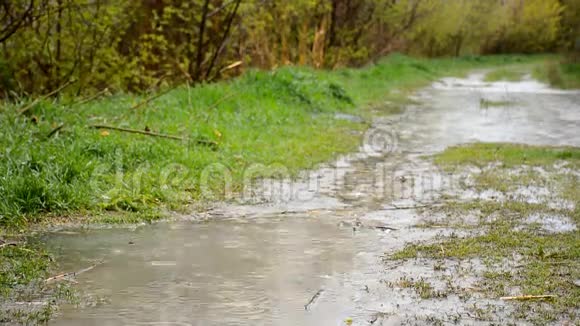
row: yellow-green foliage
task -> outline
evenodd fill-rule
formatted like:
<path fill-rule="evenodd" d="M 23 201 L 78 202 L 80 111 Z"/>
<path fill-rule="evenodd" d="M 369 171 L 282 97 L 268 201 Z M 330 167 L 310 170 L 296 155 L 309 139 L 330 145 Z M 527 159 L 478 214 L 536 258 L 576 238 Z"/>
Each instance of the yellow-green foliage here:
<path fill-rule="evenodd" d="M 446 54 L 458 55 L 465 51 L 465 47 L 474 47 L 466 52 L 479 52 L 479 46 L 488 42 L 497 29 L 505 23 L 507 16 L 505 8 L 496 1 L 472 1 L 466 0 L 450 1 L 430 0 L 423 10 L 431 13 L 409 33 L 413 42 L 412 47 L 421 53 L 425 53 L 432 56 Z"/>
<path fill-rule="evenodd" d="M 416 51 L 430 55 L 438 55 L 449 54 L 458 55 L 462 53 L 499 52 L 542 52 L 553 48 L 562 30 L 561 21 L 561 15 L 565 8 L 558 0 L 531 0 L 521 1 L 517 0 L 501 1 L 497 0 L 483 1 L 457 0 L 452 1 L 430 0 L 424 2 L 423 12 L 429 13 L 409 32 L 410 38 L 413 42 L 411 45 Z"/>
<path fill-rule="evenodd" d="M 562 13 L 564 8 L 558 0 L 525 0 L 527 1 L 512 0 L 509 4 L 509 8 L 512 12 L 512 18 L 504 29 L 507 46 L 516 51 L 523 52 L 538 52 L 545 51 L 551 48 L 556 41 L 561 31 L 560 22 Z"/>
<path fill-rule="evenodd" d="M 117 87 L 124 84 L 125 80 L 132 71 L 131 62 L 121 56 L 115 47 L 122 35 L 118 32 L 126 28 L 127 22 L 122 19 L 122 14 L 127 8 L 128 2 L 123 2 L 97 6 L 86 6 L 83 0 L 65 0 L 60 7 L 52 2 L 45 3 L 46 7 L 39 4 L 34 13 L 39 16 L 32 24 L 21 27 L 18 32 L 2 43 L 3 49 L 0 55 L 0 73 L 4 78 L 4 84 L 0 84 L 0 89 L 5 91 L 26 92 L 47 92 L 72 78 L 80 79 L 77 86 L 92 85 L 96 87 Z"/>
<path fill-rule="evenodd" d="M 577 39 L 580 38 L 580 1 L 574 0 L 563 0 L 562 2 L 564 6 L 562 17 L 562 26 L 561 41 L 566 49 L 571 50 L 575 48 L 576 52 L 576 59 L 579 63 L 580 55 L 580 48 L 577 47 L 576 44 Z"/>
<path fill-rule="evenodd" d="M 572 147 L 541 147 L 518 144 L 502 143 L 477 143 L 452 147 L 441 153 L 435 156 L 435 161 L 439 164 L 445 165 L 480 164 L 487 164 L 495 162 L 500 162 L 506 166 L 530 165 L 537 166 L 550 166 L 560 160 L 566 160 L 574 166 L 580 165 L 580 149 Z"/>
<path fill-rule="evenodd" d="M 539 0 L 307 0 L 288 1 L 268 0 L 182 0 L 147 1 L 23 0 L 4 0 L 8 4 L 0 7 L 0 97 L 46 94 L 73 80 L 78 81 L 65 91 L 72 94 L 89 93 L 109 88 L 115 90 L 144 91 L 169 84 L 194 83 L 232 76 L 249 67 L 271 68 L 291 64 L 336 67 L 365 64 L 393 51 L 406 51 L 431 56 L 487 53 L 540 52 L 557 50 L 561 46 L 571 48 L 578 34 L 579 8 L 575 1 Z"/>

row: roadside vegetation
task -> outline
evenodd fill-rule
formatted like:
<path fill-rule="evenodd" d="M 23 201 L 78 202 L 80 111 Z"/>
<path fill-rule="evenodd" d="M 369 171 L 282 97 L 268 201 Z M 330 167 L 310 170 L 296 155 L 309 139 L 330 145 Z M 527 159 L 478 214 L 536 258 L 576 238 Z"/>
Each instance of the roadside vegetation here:
<path fill-rule="evenodd" d="M 489 82 L 502 81 L 509 81 L 514 82 L 521 81 L 525 75 L 527 70 L 526 69 L 508 68 L 503 68 L 494 70 L 487 74 L 486 75 L 484 80 Z"/>
<path fill-rule="evenodd" d="M 489 82 L 502 81 L 507 81 L 514 82 L 521 81 L 524 77 L 529 76 L 545 83 L 555 88 L 564 89 L 576 89 L 580 88 L 580 65 L 577 59 L 567 58 L 547 61 L 543 64 L 529 65 L 509 66 L 493 70 L 486 74 L 485 81 Z"/>
<path fill-rule="evenodd" d="M 574 147 L 545 147 L 521 144 L 499 143 L 476 143 L 474 144 L 451 147 L 434 157 L 435 163 L 447 169 L 452 169 L 467 165 L 475 165 L 480 167 L 488 165 L 492 163 L 500 163 L 502 167 L 510 168 L 525 165 L 546 167 L 550 167 L 559 160 L 564 160 L 573 167 L 576 168 L 580 166 L 580 150 Z"/>
<path fill-rule="evenodd" d="M 559 63 L 550 63 L 539 66 L 534 70 L 533 75 L 536 78 L 558 88 L 567 89 L 576 89 L 580 88 L 580 64 L 577 59 L 576 61 L 566 61 Z"/>
<path fill-rule="evenodd" d="M 459 173 L 469 167 L 482 171 L 463 183 L 464 191 L 473 191 L 480 194 L 492 191 L 492 195 L 468 200 L 450 200 L 442 206 L 427 209 L 423 212 L 426 216 L 442 214 L 447 218 L 443 221 L 438 221 L 436 226 L 466 231 L 469 235 L 442 237 L 431 242 L 408 244 L 405 248 L 389 256 L 389 260 L 430 259 L 436 261 L 439 269 L 444 269 L 448 263 L 459 260 L 464 262 L 481 261 L 485 265 L 484 270 L 470 270 L 470 275 L 479 279 L 475 288 L 458 290 L 464 296 L 484 295 L 484 298 L 509 300 L 515 307 L 510 318 L 542 325 L 548 323 L 572 321 L 579 319 L 577 305 L 580 300 L 580 244 L 578 240 L 580 236 L 580 193 L 577 186 L 580 178 L 577 173 L 580 162 L 580 149 L 571 147 L 548 147 L 501 143 L 497 144 L 474 144 L 452 147 L 434 157 L 434 162 L 448 172 Z M 464 220 L 469 216 L 475 216 L 476 222 Z M 481 321 L 490 315 L 484 312 Z M 422 227 L 431 227 L 436 225 L 428 223 Z M 534 299 L 525 296 L 540 296 Z"/>
<path fill-rule="evenodd" d="M 162 216 L 164 211 L 184 209 L 195 201 L 223 199 L 240 192 L 248 168 L 259 163 L 269 167 L 279 163 L 284 167 L 270 172 L 291 175 L 356 148 L 372 114 L 387 114 L 399 111 L 406 102 L 407 91 L 431 81 L 445 74 L 460 73 L 472 68 L 538 60 L 534 57 L 502 56 L 455 59 L 423 60 L 396 55 L 363 69 L 345 69 L 334 71 L 318 71 L 306 68 L 282 68 L 271 72 L 253 71 L 231 81 L 196 87 L 182 86 L 165 93 L 154 93 L 141 96 L 117 94 L 78 104 L 74 98 L 44 99 L 37 101 L 7 102 L 2 105 L 0 124 L 6 136 L 1 139 L 0 194 L 4 200 L 0 204 L 0 225 L 12 228 L 24 227 L 30 223 L 59 222 L 75 216 L 99 216 L 107 222 L 114 216 L 126 221 L 151 220 Z M 336 112 L 358 116 L 359 120 L 339 119 Z M 254 177 L 268 177 L 268 168 L 260 169 Z M 144 135 L 126 132 L 128 129 L 148 133 Z M 169 135 L 177 139 L 161 138 L 157 134 Z"/>

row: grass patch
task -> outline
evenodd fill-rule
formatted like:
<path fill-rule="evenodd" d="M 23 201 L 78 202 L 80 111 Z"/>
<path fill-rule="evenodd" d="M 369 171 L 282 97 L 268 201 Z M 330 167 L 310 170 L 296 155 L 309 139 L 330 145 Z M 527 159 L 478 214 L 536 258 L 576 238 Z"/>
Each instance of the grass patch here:
<path fill-rule="evenodd" d="M 576 148 L 531 146 L 512 144 L 470 144 L 450 148 L 435 157 L 435 162 L 444 167 L 477 166 L 484 167 L 482 172 L 473 178 L 474 182 L 470 187 L 480 190 L 493 189 L 506 193 L 522 186 L 537 186 L 544 187 L 557 198 L 564 198 L 572 202 L 575 208 L 549 208 L 548 203 L 540 202 L 532 203 L 507 197 L 504 201 L 490 200 L 476 200 L 465 202 L 451 202 L 431 210 L 444 212 L 448 218 L 477 212 L 480 221 L 476 229 L 478 235 L 461 237 L 454 235 L 428 243 L 413 243 L 389 256 L 391 260 L 426 258 L 442 262 L 453 260 L 483 260 L 487 269 L 479 276 L 478 287 L 487 296 L 496 298 L 521 294 L 530 295 L 557 295 L 553 300 L 542 302 L 514 302 L 515 308 L 513 318 L 540 325 L 578 318 L 577 304 L 580 300 L 580 288 L 573 283 L 580 278 L 580 231 L 572 229 L 563 233 L 551 233 L 525 220 L 533 215 L 570 217 L 577 226 L 580 222 L 580 194 L 577 190 L 577 178 L 553 167 L 556 162 L 567 162 L 566 168 L 578 169 L 580 157 L 580 150 Z M 529 166 L 541 166 L 547 173 L 537 174 Z M 490 163 L 500 163 L 495 166 L 489 167 Z M 522 170 L 521 164 L 529 167 Z"/>
<path fill-rule="evenodd" d="M 515 104 L 514 102 L 510 101 L 497 101 L 481 98 L 480 101 L 480 108 L 482 109 L 486 109 L 492 107 L 498 107 L 511 106 Z"/>
<path fill-rule="evenodd" d="M 435 290 L 431 284 L 423 279 L 415 280 L 411 278 L 407 277 L 402 277 L 394 282 L 387 282 L 386 285 L 391 288 L 398 288 L 413 289 L 421 299 L 443 298 L 447 296 L 446 293 L 439 291 Z"/>
<path fill-rule="evenodd" d="M 500 259 L 516 253 L 526 256 L 558 259 L 566 261 L 573 261 L 580 258 L 580 243 L 576 242 L 577 233 L 538 235 L 523 231 L 514 231 L 505 226 L 499 226 L 490 229 L 485 235 L 461 238 L 453 237 L 444 241 L 431 244 L 413 244 L 393 254 L 391 258 L 396 260 L 423 257 L 439 259 L 444 258 L 456 258 L 463 259 L 476 257 Z"/>
<path fill-rule="evenodd" d="M 532 170 L 521 171 L 515 172 L 509 169 L 501 168 L 491 168 L 483 171 L 475 177 L 475 183 L 474 188 L 480 191 L 491 189 L 506 193 L 510 191 L 515 191 L 519 188 L 534 185 L 538 185 L 544 183 L 544 181 L 539 174 Z"/>
<path fill-rule="evenodd" d="M 40 243 L 19 243 L 13 246 L 3 246 L 0 251 L 0 323 L 39 324 L 47 322 L 60 303 L 74 301 L 74 296 L 67 284 L 57 284 L 49 285 L 45 281 L 55 269 L 53 260 L 49 253 L 45 252 Z M 21 303 L 37 302 L 37 304 L 29 307 Z M 14 305 L 13 302 L 19 302 L 19 305 Z"/>
<path fill-rule="evenodd" d="M 516 315 L 515 317 L 531 321 L 537 324 L 541 324 L 554 321 L 566 316 L 573 321 L 577 316 L 575 310 L 580 299 L 580 289 L 573 282 L 580 278 L 580 242 L 578 242 L 578 232 L 563 234 L 540 235 L 528 232 L 518 232 L 506 227 L 493 227 L 486 234 L 479 236 L 462 238 L 454 237 L 433 244 L 413 244 L 393 254 L 390 258 L 395 260 L 422 257 L 437 259 L 462 259 L 477 258 L 489 261 L 501 262 L 502 259 L 512 259 L 517 256 L 522 264 L 508 271 L 490 269 L 483 274 L 481 285 L 486 293 L 495 297 L 515 295 L 508 290 L 516 288 L 526 295 L 538 295 L 551 294 L 557 296 L 547 307 L 533 303 L 519 303 L 516 311 L 521 312 L 532 308 L 536 312 L 532 315 Z"/>
<path fill-rule="evenodd" d="M 34 281 L 45 279 L 48 275 L 49 270 L 52 258 L 45 252 L 35 247 L 20 244 L 12 246 L 5 246 L 1 248 L 2 252 L 2 261 L 0 267 L 0 294 L 5 297 L 10 294 L 10 290 L 24 286 Z"/>
<path fill-rule="evenodd" d="M 530 74 L 534 78 L 549 84 L 553 87 L 563 89 L 580 89 L 580 63 L 568 62 L 560 58 L 546 56 L 542 61 L 526 63 L 518 65 L 509 65 L 493 70 L 485 75 L 484 81 L 489 82 L 503 81 L 516 82 L 521 81 L 526 74 Z"/>
<path fill-rule="evenodd" d="M 564 216 L 569 216 L 576 223 L 580 223 L 580 191 L 578 187 L 578 177 L 574 174 L 555 167 L 556 163 L 563 163 L 566 169 L 578 169 L 580 165 L 580 149 L 575 147 L 562 147 L 536 146 L 513 144 L 478 143 L 452 147 L 439 154 L 435 155 L 435 163 L 445 169 L 458 171 L 464 166 L 477 166 L 481 168 L 481 172 L 472 176 L 474 182 L 470 187 L 475 190 L 482 191 L 490 189 L 498 191 L 508 196 L 508 200 L 503 202 L 496 202 L 479 200 L 465 203 L 451 203 L 440 209 L 458 211 L 477 210 L 486 216 L 496 213 L 501 215 L 517 213 L 520 218 L 524 218 L 535 212 Z M 541 195 L 529 194 L 535 203 L 529 203 L 521 199 L 513 198 L 514 193 L 521 189 L 529 188 L 541 190 L 547 190 L 550 196 L 545 200 L 562 199 L 571 203 L 576 207 L 572 212 L 563 208 L 549 208 L 546 202 L 539 202 Z M 544 172 L 540 173 L 533 167 L 540 167 Z"/>
<path fill-rule="evenodd" d="M 435 155 L 435 163 L 444 167 L 452 167 L 460 165 L 472 165 L 481 167 L 498 161 L 503 167 L 512 167 L 524 165 L 549 167 L 553 166 L 556 162 L 566 160 L 572 168 L 577 168 L 580 164 L 580 149 L 573 147 L 562 147 L 534 146 L 518 144 L 500 143 L 476 143 L 472 144 L 451 147 L 439 154 Z"/>
<path fill-rule="evenodd" d="M 580 63 L 571 63 L 549 62 L 543 65 L 537 66 L 533 73 L 533 77 L 549 84 L 554 87 L 564 89 L 580 89 Z"/>
<path fill-rule="evenodd" d="M 486 74 L 484 80 L 488 82 L 503 81 L 507 81 L 514 82 L 521 81 L 524 75 L 528 72 L 519 68 L 511 68 L 507 67 L 505 68 L 497 69 L 490 72 Z"/>

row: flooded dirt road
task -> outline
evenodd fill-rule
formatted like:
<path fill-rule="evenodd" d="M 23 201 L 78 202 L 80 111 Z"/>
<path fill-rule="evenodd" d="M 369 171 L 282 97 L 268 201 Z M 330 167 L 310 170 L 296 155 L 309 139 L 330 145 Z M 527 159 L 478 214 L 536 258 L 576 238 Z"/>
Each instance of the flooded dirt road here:
<path fill-rule="evenodd" d="M 434 168 L 426 156 L 443 150 L 448 146 L 472 142 L 511 142 L 548 145 L 580 145 L 580 92 L 555 91 L 535 81 L 484 83 L 482 74 L 475 74 L 465 79 L 445 78 L 416 94 L 417 105 L 410 106 L 401 116 L 377 117 L 359 152 L 307 173 L 297 181 L 266 183 L 250 191 L 258 203 L 221 204 L 204 213 L 176 222 L 164 222 L 155 225 L 58 233 L 46 237 L 47 244 L 58 255 L 63 271 L 75 271 L 102 261 L 97 267 L 76 277 L 81 298 L 80 307 L 65 306 L 51 325 L 381 325 L 422 324 L 430 318 L 463 315 L 469 317 L 468 305 L 491 303 L 486 299 L 466 299 L 451 295 L 442 300 L 424 299 L 404 289 L 389 287 L 389 283 L 405 277 L 419 278 L 433 272 L 432 262 L 390 264 L 383 261 L 384 254 L 403 248 L 406 243 L 459 232 L 451 229 L 417 227 L 425 217 L 414 210 L 437 202 L 456 185 L 453 178 Z M 449 269 L 450 282 L 468 286 L 473 280 L 467 275 L 456 275 Z M 499 322 L 509 305 L 494 301 Z M 478 268 L 475 260 L 469 268 Z"/>

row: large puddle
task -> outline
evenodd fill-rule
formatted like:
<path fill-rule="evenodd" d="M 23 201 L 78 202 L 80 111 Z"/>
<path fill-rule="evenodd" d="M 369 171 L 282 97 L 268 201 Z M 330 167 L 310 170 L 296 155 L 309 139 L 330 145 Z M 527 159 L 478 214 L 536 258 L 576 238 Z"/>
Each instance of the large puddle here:
<path fill-rule="evenodd" d="M 415 95 L 422 104 L 411 107 L 401 116 L 377 120 L 360 152 L 305 175 L 305 180 L 315 178 L 318 182 L 300 181 L 290 188 L 303 190 L 308 196 L 281 196 L 286 200 L 250 205 L 221 205 L 206 214 L 210 218 L 204 222 L 193 220 L 127 228 L 116 228 L 51 234 L 45 240 L 58 255 L 63 271 L 76 271 L 103 262 L 75 278 L 81 293 L 81 307 L 64 307 L 52 324 L 62 325 L 314 325 L 375 324 L 377 313 L 393 316 L 382 324 L 399 324 L 403 317 L 455 308 L 456 302 L 436 303 L 396 294 L 381 281 L 388 270 L 381 259 L 384 253 L 404 246 L 406 242 L 432 237 L 447 231 L 415 228 L 418 218 L 411 208 L 435 199 L 443 181 L 430 172 L 426 182 L 408 182 L 419 171 L 429 171 L 429 165 L 421 157 L 441 150 L 450 145 L 477 141 L 516 142 L 535 144 L 580 146 L 580 92 L 555 91 L 531 80 L 515 83 L 483 83 L 481 73 L 465 79 L 443 79 Z M 501 102 L 508 105 L 488 105 Z"/>
<path fill-rule="evenodd" d="M 333 219 L 294 215 L 292 218 L 261 218 L 246 220 L 228 219 L 201 224 L 183 223 L 167 223 L 139 228 L 131 232 L 124 230 L 98 230 L 84 234 L 62 236 L 51 240 L 51 245 L 60 248 L 67 262 L 63 267 L 71 269 L 92 265 L 95 261 L 104 260 L 103 264 L 77 278 L 88 297 L 84 308 L 65 308 L 62 316 L 53 323 L 61 325 L 149 325 L 157 323 L 176 325 L 202 325 L 277 324 L 281 325 L 330 324 L 357 313 L 355 296 L 373 272 L 369 267 L 376 265 L 376 257 L 365 251 L 377 252 L 378 244 L 372 234 L 353 234 L 352 228 L 339 228 Z M 306 312 L 305 306 L 319 290 L 323 291 Z"/>

